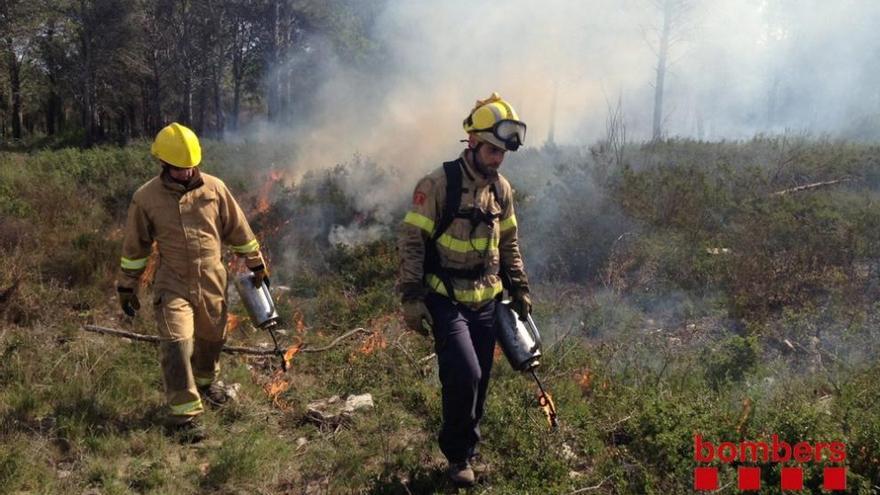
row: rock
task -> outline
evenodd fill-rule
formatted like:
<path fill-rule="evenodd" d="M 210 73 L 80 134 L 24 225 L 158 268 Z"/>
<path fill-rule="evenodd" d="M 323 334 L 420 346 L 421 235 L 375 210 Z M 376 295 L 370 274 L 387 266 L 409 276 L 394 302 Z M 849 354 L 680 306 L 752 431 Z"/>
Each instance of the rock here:
<path fill-rule="evenodd" d="M 345 406 L 346 410 L 356 411 L 362 409 L 372 409 L 374 406 L 373 400 L 371 394 L 367 393 L 368 394 L 356 395 L 349 395 L 346 399 L 346 404 Z"/>
<path fill-rule="evenodd" d="M 562 444 L 561 454 L 564 459 L 571 461 L 576 461 L 577 457 L 571 448 L 566 442 Z"/>
<path fill-rule="evenodd" d="M 240 383 L 234 383 L 227 385 L 222 381 L 218 381 L 216 385 L 221 386 L 223 390 L 228 399 L 232 401 L 237 401 L 241 387 Z"/>
<path fill-rule="evenodd" d="M 296 448 L 298 449 L 302 447 L 308 443 L 308 439 L 304 437 L 300 437 L 296 439 Z"/>
<path fill-rule="evenodd" d="M 320 425 L 326 425 L 335 426 L 350 421 L 355 412 L 364 409 L 372 409 L 374 405 L 371 394 L 364 394 L 360 395 L 349 395 L 343 402 L 338 395 L 329 398 L 320 400 L 308 404 L 306 418 Z"/>

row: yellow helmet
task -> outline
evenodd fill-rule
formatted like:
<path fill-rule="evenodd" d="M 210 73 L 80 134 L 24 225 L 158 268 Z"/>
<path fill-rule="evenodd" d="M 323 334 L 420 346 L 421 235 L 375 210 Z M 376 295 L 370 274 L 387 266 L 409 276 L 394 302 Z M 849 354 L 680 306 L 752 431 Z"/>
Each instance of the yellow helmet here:
<path fill-rule="evenodd" d="M 181 168 L 191 168 L 199 165 L 201 161 L 201 149 L 198 138 L 192 130 L 180 124 L 175 122 L 162 129 L 157 135 L 151 147 L 151 152 L 153 156 L 171 165 Z"/>
<path fill-rule="evenodd" d="M 520 120 L 516 112 L 510 104 L 501 98 L 497 92 L 493 92 L 487 99 L 477 101 L 474 108 L 463 122 L 464 132 L 472 133 L 481 141 L 490 143 L 502 149 L 516 151 L 524 142 L 526 131 L 526 124 Z"/>

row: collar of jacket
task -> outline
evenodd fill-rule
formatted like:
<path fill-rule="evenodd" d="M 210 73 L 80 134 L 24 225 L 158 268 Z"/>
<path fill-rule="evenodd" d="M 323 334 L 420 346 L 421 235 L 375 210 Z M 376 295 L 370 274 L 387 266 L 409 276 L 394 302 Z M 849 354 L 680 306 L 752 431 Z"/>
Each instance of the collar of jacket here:
<path fill-rule="evenodd" d="M 195 167 L 194 173 L 186 184 L 182 184 L 174 180 L 170 175 L 166 167 L 163 166 L 160 176 L 163 186 L 171 190 L 182 194 L 201 187 L 204 183 L 198 167 Z"/>
<path fill-rule="evenodd" d="M 478 171 L 474 165 L 470 161 L 468 156 L 469 154 L 467 149 L 465 149 L 460 156 L 464 164 L 464 171 L 467 176 L 467 179 L 473 182 L 476 188 L 481 188 L 498 180 L 498 175 L 492 178 L 488 178 Z"/>

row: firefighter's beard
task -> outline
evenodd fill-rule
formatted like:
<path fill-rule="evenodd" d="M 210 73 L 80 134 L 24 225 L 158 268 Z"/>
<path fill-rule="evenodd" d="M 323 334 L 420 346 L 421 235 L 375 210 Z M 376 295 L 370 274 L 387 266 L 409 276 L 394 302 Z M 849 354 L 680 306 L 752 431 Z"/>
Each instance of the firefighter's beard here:
<path fill-rule="evenodd" d="M 481 174 L 487 179 L 491 182 L 497 179 L 499 175 L 498 170 L 487 166 L 479 157 L 479 149 L 482 144 L 481 142 L 477 147 L 473 149 L 472 153 L 472 157 L 474 165 L 477 171 Z"/>

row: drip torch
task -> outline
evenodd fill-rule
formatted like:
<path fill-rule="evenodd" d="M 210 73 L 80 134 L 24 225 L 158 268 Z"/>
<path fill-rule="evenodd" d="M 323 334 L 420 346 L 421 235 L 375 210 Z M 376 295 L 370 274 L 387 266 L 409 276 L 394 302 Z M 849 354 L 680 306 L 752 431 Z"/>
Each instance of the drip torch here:
<path fill-rule="evenodd" d="M 256 285 L 256 279 L 252 273 L 245 272 L 235 275 L 234 284 L 242 302 L 254 326 L 268 331 L 273 341 L 275 354 L 280 358 L 283 371 L 287 371 L 288 366 L 285 354 L 280 348 L 276 337 L 275 330 L 280 320 L 266 280 L 265 278 L 260 285 Z"/>
<path fill-rule="evenodd" d="M 556 428 L 558 424 L 556 408 L 549 393 L 545 390 L 536 372 L 541 354 L 540 348 L 542 344 L 540 334 L 530 314 L 526 316 L 525 321 L 521 320 L 517 314 L 510 306 L 509 301 L 504 301 L 496 308 L 496 327 L 497 339 L 506 358 L 515 370 L 530 373 L 539 388 L 539 404 L 546 415 L 551 428 Z"/>

